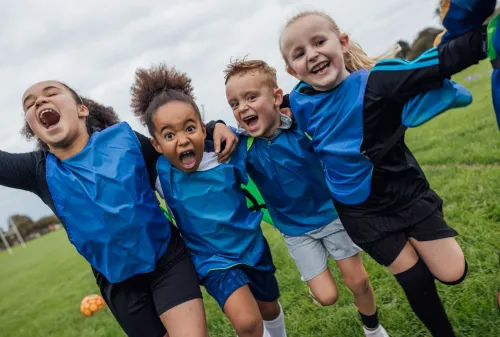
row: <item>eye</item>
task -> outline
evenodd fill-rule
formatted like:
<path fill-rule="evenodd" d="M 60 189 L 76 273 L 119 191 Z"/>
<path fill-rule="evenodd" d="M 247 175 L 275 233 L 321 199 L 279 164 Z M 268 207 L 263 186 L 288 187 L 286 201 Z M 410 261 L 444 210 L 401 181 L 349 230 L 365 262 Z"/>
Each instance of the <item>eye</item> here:
<path fill-rule="evenodd" d="M 190 133 L 194 132 L 195 131 L 195 127 L 193 126 L 188 126 L 186 129 L 187 132 Z"/>
<path fill-rule="evenodd" d="M 303 56 L 304 54 L 304 52 L 302 51 L 298 51 L 300 52 L 295 53 L 293 57 L 293 59 L 297 59 Z"/>
<path fill-rule="evenodd" d="M 30 109 L 34 104 L 33 102 L 28 102 L 30 103 L 27 103 L 24 109 L 26 111 Z"/>
<path fill-rule="evenodd" d="M 164 136 L 165 139 L 168 140 L 172 140 L 174 138 L 174 134 L 169 132 L 170 133 L 166 133 Z"/>
<path fill-rule="evenodd" d="M 238 107 L 238 103 L 234 102 L 229 104 L 231 105 L 230 106 L 233 110 L 237 108 Z"/>
<path fill-rule="evenodd" d="M 325 40 L 324 39 L 320 39 L 316 41 L 315 44 L 317 46 L 322 46 L 320 45 L 324 44 Z"/>
<path fill-rule="evenodd" d="M 252 94 L 248 96 L 248 100 L 250 101 L 254 101 L 257 97 L 256 95 Z"/>

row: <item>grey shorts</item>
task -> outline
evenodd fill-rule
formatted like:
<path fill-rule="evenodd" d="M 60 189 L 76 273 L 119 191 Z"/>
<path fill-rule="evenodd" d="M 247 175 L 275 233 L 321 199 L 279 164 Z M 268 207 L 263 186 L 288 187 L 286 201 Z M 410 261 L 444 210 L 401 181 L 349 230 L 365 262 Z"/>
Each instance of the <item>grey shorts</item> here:
<path fill-rule="evenodd" d="M 339 219 L 337 218 L 326 226 L 298 236 L 288 236 L 283 234 L 284 239 L 290 254 L 294 260 L 303 281 L 308 281 L 317 276 L 328 268 L 328 258 L 331 257 L 336 261 L 345 259 L 353 256 L 363 250 L 355 244 L 348 235 Z"/>

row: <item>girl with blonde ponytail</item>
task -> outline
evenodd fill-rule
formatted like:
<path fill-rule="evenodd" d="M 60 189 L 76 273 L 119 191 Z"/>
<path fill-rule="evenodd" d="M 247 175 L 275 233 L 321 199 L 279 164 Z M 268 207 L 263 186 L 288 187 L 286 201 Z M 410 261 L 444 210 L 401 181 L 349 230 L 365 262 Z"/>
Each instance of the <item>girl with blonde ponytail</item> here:
<path fill-rule="evenodd" d="M 299 128 L 311 136 L 311 143 L 323 163 L 327 185 L 345 229 L 353 241 L 393 274 L 403 289 L 414 312 L 434 336 L 446 337 L 455 336 L 437 292 L 434 280 L 450 285 L 461 283 L 466 275 L 468 267 L 462 251 L 454 237 L 458 234 L 443 219 L 442 200 L 430 187 L 417 161 L 404 142 L 404 133 L 407 127 L 417 126 L 449 108 L 470 104 L 471 96 L 465 89 L 446 79 L 486 57 L 483 47 L 486 35 L 484 27 L 470 31 L 436 48 L 431 49 L 412 62 L 400 59 L 379 60 L 368 57 L 358 44 L 351 41 L 328 15 L 322 12 L 310 11 L 298 14 L 287 23 L 280 37 L 280 48 L 288 73 L 301 81 L 290 93 L 290 106 Z"/>

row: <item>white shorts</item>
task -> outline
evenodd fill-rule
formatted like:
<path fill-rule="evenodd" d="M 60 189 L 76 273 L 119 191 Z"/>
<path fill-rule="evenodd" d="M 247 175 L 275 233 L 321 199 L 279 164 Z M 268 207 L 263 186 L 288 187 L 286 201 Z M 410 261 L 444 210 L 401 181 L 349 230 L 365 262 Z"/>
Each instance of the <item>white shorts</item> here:
<path fill-rule="evenodd" d="M 345 259 L 353 256 L 363 250 L 355 244 L 348 235 L 339 219 L 338 218 L 327 225 L 307 233 L 297 236 L 288 236 L 283 234 L 284 239 L 290 254 L 294 260 L 303 281 L 308 281 L 317 276 L 328 268 L 328 258 L 331 257 L 336 261 Z"/>

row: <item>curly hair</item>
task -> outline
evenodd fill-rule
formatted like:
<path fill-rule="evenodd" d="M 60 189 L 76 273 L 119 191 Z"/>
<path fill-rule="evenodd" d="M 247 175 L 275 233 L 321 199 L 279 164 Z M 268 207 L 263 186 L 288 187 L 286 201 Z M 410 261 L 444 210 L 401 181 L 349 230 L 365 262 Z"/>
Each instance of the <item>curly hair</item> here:
<path fill-rule="evenodd" d="M 147 127 L 151 135 L 154 136 L 154 131 L 153 118 L 158 108 L 168 103 L 175 101 L 185 102 L 191 105 L 201 121 L 201 114 L 194 100 L 193 91 L 191 80 L 185 73 L 179 72 L 174 68 L 168 68 L 165 64 L 161 63 L 148 69 L 140 68 L 136 70 L 135 82 L 131 88 L 132 99 L 131 104 L 132 109 L 135 115 L 139 118 L 141 123 Z"/>
<path fill-rule="evenodd" d="M 86 119 L 86 125 L 89 135 L 91 135 L 96 131 L 100 131 L 120 122 L 119 118 L 112 107 L 102 105 L 91 99 L 79 96 L 74 90 L 64 83 L 60 82 L 63 86 L 69 90 L 76 103 L 85 105 L 89 109 L 89 114 Z M 40 150 L 49 150 L 48 145 L 36 136 L 26 121 L 20 132 L 25 139 L 30 140 L 36 137 L 36 147 Z"/>
<path fill-rule="evenodd" d="M 270 66 L 265 62 L 261 60 L 246 60 L 246 57 L 241 59 L 231 60 L 224 71 L 225 84 L 227 84 L 229 78 L 233 76 L 238 75 L 242 76 L 250 72 L 260 72 L 266 76 L 266 84 L 274 89 L 278 88 L 276 72 L 276 69 Z"/>

